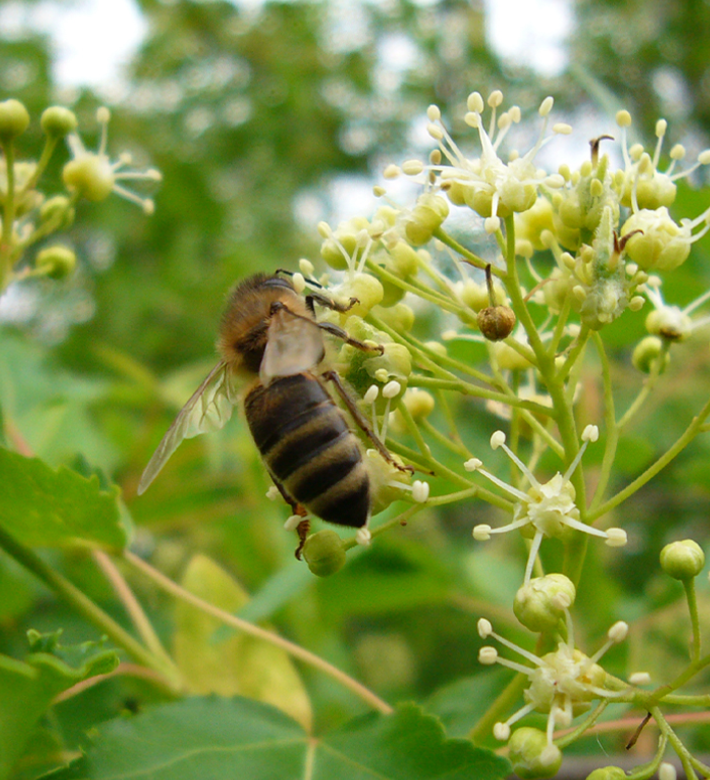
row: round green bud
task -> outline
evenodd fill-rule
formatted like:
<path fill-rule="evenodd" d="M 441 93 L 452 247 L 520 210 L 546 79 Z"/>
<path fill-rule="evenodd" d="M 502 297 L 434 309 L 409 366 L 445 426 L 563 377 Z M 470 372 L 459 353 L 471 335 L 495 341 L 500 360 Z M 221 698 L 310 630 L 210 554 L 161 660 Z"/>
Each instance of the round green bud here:
<path fill-rule="evenodd" d="M 516 730 L 512 735 L 508 743 L 510 760 L 514 771 L 522 780 L 533 780 L 537 778 L 546 778 L 554 776 L 560 768 L 562 760 L 561 751 L 553 744 L 548 744 L 546 734 L 542 731 L 529 727 L 523 727 Z"/>
<path fill-rule="evenodd" d="M 493 353 L 500 369 L 515 370 L 528 370 L 531 366 L 530 362 L 516 351 L 503 342 L 494 342 L 492 347 Z"/>
<path fill-rule="evenodd" d="M 395 330 L 400 333 L 411 331 L 415 320 L 415 315 L 413 309 L 406 304 L 401 302 L 387 308 L 379 306 L 373 308 L 372 313 L 378 318 Z"/>
<path fill-rule="evenodd" d="M 625 246 L 625 254 L 644 271 L 668 271 L 677 268 L 689 257 L 691 245 L 689 226 L 676 224 L 670 217 L 667 208 L 661 207 L 655 210 L 643 209 L 631 215 L 622 227 L 621 234 L 625 236 L 634 231 L 640 231 L 629 238 Z"/>
<path fill-rule="evenodd" d="M 433 233 L 442 223 L 449 213 L 449 206 L 444 198 L 430 193 L 426 193 L 418 198 L 417 203 L 411 213 L 410 217 L 405 226 L 405 233 L 408 240 L 415 246 L 420 246 L 431 240 Z"/>
<path fill-rule="evenodd" d="M 62 279 L 69 275 L 74 271 L 77 260 L 75 253 L 71 250 L 65 247 L 58 245 L 42 249 L 37 255 L 35 263 L 38 270 L 48 277 L 55 279 Z"/>
<path fill-rule="evenodd" d="M 380 280 L 383 288 L 383 295 L 379 305 L 380 305 L 384 308 L 388 308 L 395 305 L 400 302 L 406 293 L 406 291 L 399 286 L 387 280 Z"/>
<path fill-rule="evenodd" d="M 488 217 L 492 216 L 493 196 L 493 192 L 479 188 L 474 188 L 465 191 L 466 199 L 466 204 L 474 211 L 483 217 Z M 496 215 L 502 219 L 508 217 L 513 212 L 499 200 Z"/>
<path fill-rule="evenodd" d="M 65 196 L 59 195 L 51 198 L 44 202 L 40 209 L 40 222 L 45 223 L 51 220 L 57 220 L 57 230 L 62 230 L 67 228 L 73 223 L 75 215 L 75 210 L 71 205 L 70 199 Z"/>
<path fill-rule="evenodd" d="M 490 341 L 500 341 L 508 337 L 512 332 L 516 323 L 516 317 L 512 309 L 506 306 L 489 306 L 478 311 L 477 322 L 479 329 L 485 338 Z"/>
<path fill-rule="evenodd" d="M 336 573 L 343 567 L 346 561 L 346 553 L 341 539 L 335 531 L 326 528 L 308 537 L 303 548 L 302 555 L 306 561 L 311 572 L 315 575 L 321 577 L 326 577 Z"/>
<path fill-rule="evenodd" d="M 645 326 L 648 332 L 655 336 L 660 336 L 664 339 L 674 342 L 684 341 L 691 333 L 693 324 L 691 318 L 676 306 L 663 306 L 661 309 L 652 309 L 646 317 Z"/>
<path fill-rule="evenodd" d="M 542 240 L 542 232 L 547 231 L 554 231 L 552 203 L 545 197 L 540 195 L 531 209 L 515 214 L 515 229 L 516 240 L 527 240 L 535 250 L 541 251 L 548 248 Z"/>
<path fill-rule="evenodd" d="M 621 768 L 613 766 L 608 766 L 593 770 L 587 777 L 586 780 L 625 780 L 627 776 L 626 772 Z"/>
<path fill-rule="evenodd" d="M 689 539 L 668 544 L 662 550 L 660 556 L 660 563 L 665 573 L 677 580 L 686 581 L 696 577 L 703 569 L 705 562 L 705 557 L 702 548 L 694 541 Z"/>
<path fill-rule="evenodd" d="M 632 357 L 632 363 L 636 369 L 644 373 L 650 373 L 653 368 L 655 363 L 659 360 L 663 346 L 662 340 L 657 336 L 647 336 L 638 343 L 633 352 Z M 666 352 L 660 371 L 661 374 L 668 365 L 670 361 L 670 354 Z"/>
<path fill-rule="evenodd" d="M 419 259 L 416 251 L 410 245 L 403 241 L 398 241 L 389 251 L 391 261 L 387 266 L 387 270 L 399 276 L 400 278 L 405 279 L 417 273 Z"/>
<path fill-rule="evenodd" d="M 75 113 L 68 109 L 60 106 L 51 106 L 44 111 L 41 117 L 41 126 L 46 135 L 56 138 L 61 138 L 72 132 L 77 128 L 78 123 Z"/>
<path fill-rule="evenodd" d="M 335 270 L 344 270 L 348 268 L 348 260 L 338 244 L 333 238 L 326 238 L 321 245 L 320 252 L 321 256 L 328 266 Z M 347 249 L 344 242 L 341 239 L 341 244 Z"/>
<path fill-rule="evenodd" d="M 418 388 L 409 388 L 403 398 L 403 402 L 409 412 L 414 419 L 423 419 L 429 416 L 434 409 L 435 403 L 433 396 L 426 391 Z"/>
<path fill-rule="evenodd" d="M 363 366 L 371 378 L 384 383 L 392 379 L 399 381 L 404 387 L 412 370 L 412 357 L 407 347 L 399 343 L 389 342 L 384 345 L 384 354 L 366 358 L 363 362 Z"/>
<path fill-rule="evenodd" d="M 97 202 L 104 200 L 109 197 L 115 184 L 115 175 L 107 157 L 91 153 L 85 153 L 68 162 L 64 167 L 62 173 L 63 181 L 70 190 L 76 191 L 88 200 Z"/>
<path fill-rule="evenodd" d="M 29 114 L 23 104 L 19 101 L 15 99 L 10 99 L 0 102 L 0 141 L 4 143 L 9 141 L 23 133 L 28 127 L 30 120 Z"/>
<path fill-rule="evenodd" d="M 575 601 L 576 591 L 574 584 L 564 574 L 555 573 L 532 579 L 517 591 L 514 601 L 513 609 L 517 618 L 525 627 L 534 632 L 551 631 L 557 628 L 560 619 L 564 618 L 564 610 L 570 608 Z"/>
<path fill-rule="evenodd" d="M 353 276 L 352 280 L 347 280 L 337 288 L 337 294 L 346 297 L 355 297 L 358 302 L 347 312 L 347 316 L 365 317 L 373 307 L 381 303 L 384 296 L 384 289 L 380 280 L 370 274 L 358 273 Z"/>

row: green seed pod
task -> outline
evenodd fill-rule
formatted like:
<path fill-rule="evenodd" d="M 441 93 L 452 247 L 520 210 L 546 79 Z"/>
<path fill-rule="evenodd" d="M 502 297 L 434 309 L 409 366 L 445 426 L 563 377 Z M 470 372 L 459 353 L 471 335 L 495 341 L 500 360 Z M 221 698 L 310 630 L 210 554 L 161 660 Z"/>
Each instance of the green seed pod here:
<path fill-rule="evenodd" d="M 346 561 L 346 553 L 341 539 L 335 531 L 327 529 L 313 534 L 308 537 L 303 548 L 302 555 L 306 561 L 311 572 L 315 575 L 321 577 L 326 577 L 336 573 L 343 567 Z"/>
<path fill-rule="evenodd" d="M 26 108 L 21 102 L 15 99 L 10 99 L 0 102 L 0 142 L 6 143 L 23 133 L 27 128 L 30 122 L 30 118 Z"/>
<path fill-rule="evenodd" d="M 96 202 L 104 200 L 112 193 L 115 182 L 115 174 L 107 157 L 91 153 L 83 153 L 65 165 L 62 174 L 63 181 L 70 190 L 75 191 L 88 200 Z"/>
<path fill-rule="evenodd" d="M 77 129 L 78 122 L 76 116 L 71 110 L 60 106 L 53 106 L 46 109 L 43 113 L 40 121 L 42 129 L 48 137 L 58 138 L 62 138 Z"/>
<path fill-rule="evenodd" d="M 62 279 L 69 275 L 74 271 L 77 259 L 75 253 L 71 250 L 60 245 L 56 245 L 42 250 L 36 255 L 36 265 L 37 269 L 47 276 L 54 279 Z"/>
<path fill-rule="evenodd" d="M 705 563 L 705 557 L 702 548 L 694 541 L 689 539 L 668 544 L 662 550 L 660 556 L 660 563 L 665 573 L 677 580 L 685 581 L 695 578 L 702 570 Z"/>
<path fill-rule="evenodd" d="M 509 749 L 509 758 L 517 775 L 524 780 L 533 780 L 537 778 L 546 778 L 554 776 L 561 766 L 562 755 L 559 749 L 554 744 L 548 745 L 546 734 L 538 729 L 527 727 L 523 727 L 516 730 L 512 735 L 508 743 Z"/>
<path fill-rule="evenodd" d="M 569 609 L 575 601 L 576 591 L 574 584 L 563 574 L 554 573 L 543 577 L 532 579 L 518 590 L 515 597 L 513 608 L 515 614 L 518 619 L 525 627 L 534 632 L 551 631 L 557 628 L 559 622 L 564 616 L 564 609 Z"/>

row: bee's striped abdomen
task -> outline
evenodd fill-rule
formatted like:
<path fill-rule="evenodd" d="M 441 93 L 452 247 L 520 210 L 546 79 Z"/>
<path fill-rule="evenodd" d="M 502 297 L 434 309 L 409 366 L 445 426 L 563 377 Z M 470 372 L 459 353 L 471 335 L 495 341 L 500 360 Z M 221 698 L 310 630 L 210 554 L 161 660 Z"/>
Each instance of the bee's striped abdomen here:
<path fill-rule="evenodd" d="M 246 418 L 256 444 L 273 476 L 295 500 L 326 521 L 344 526 L 361 527 L 367 523 L 370 506 L 369 478 L 357 439 L 350 429 L 343 415 L 319 380 L 310 374 L 302 373 L 275 379 L 267 386 L 259 384 L 245 398 Z"/>

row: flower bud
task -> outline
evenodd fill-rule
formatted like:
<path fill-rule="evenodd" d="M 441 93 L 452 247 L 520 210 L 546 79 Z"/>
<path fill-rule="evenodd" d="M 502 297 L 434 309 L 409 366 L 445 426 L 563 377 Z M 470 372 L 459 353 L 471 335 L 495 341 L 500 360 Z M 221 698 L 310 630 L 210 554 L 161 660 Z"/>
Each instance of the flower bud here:
<path fill-rule="evenodd" d="M 56 230 L 63 230 L 69 227 L 73 223 L 75 215 L 75 209 L 70 205 L 71 201 L 65 196 L 59 195 L 51 198 L 44 202 L 40 209 L 40 222 L 45 223 L 51 220 L 58 220 Z"/>
<path fill-rule="evenodd" d="M 516 323 L 516 318 L 512 309 L 506 306 L 488 306 L 478 312 L 477 319 L 477 323 L 480 330 L 484 337 L 490 341 L 500 341 L 508 337 L 512 332 Z"/>
<path fill-rule="evenodd" d="M 404 279 L 416 274 L 418 267 L 418 256 L 416 251 L 408 244 L 404 241 L 398 241 L 389 251 L 391 262 L 387 264 L 387 269 L 401 278 Z"/>
<path fill-rule="evenodd" d="M 502 342 L 494 343 L 492 351 L 499 367 L 505 370 L 524 370 L 528 369 L 532 366 L 529 361 L 515 350 Z"/>
<path fill-rule="evenodd" d="M 42 113 L 40 125 L 47 136 L 55 138 L 61 138 L 76 130 L 78 124 L 76 116 L 71 110 L 60 106 L 51 106 Z"/>
<path fill-rule="evenodd" d="M 386 308 L 379 305 L 373 308 L 372 313 L 386 324 L 399 333 L 411 331 L 415 320 L 415 315 L 413 309 L 406 304 L 401 302 Z"/>
<path fill-rule="evenodd" d="M 563 574 L 554 573 L 543 577 L 532 579 L 518 590 L 515 597 L 513 608 L 515 614 L 518 619 L 525 627 L 534 632 L 551 631 L 557 628 L 560 619 L 564 617 L 564 610 L 570 608 L 574 602 L 576 595 L 575 585 Z"/>
<path fill-rule="evenodd" d="M 539 251 L 548 249 L 541 237 L 543 232 L 547 230 L 554 233 L 553 218 L 553 210 L 550 201 L 545 197 L 539 196 L 532 208 L 520 213 L 515 213 L 515 229 L 516 240 L 528 240 L 533 248 Z"/>
<path fill-rule="evenodd" d="M 306 561 L 311 572 L 315 575 L 321 577 L 326 577 L 334 574 L 342 568 L 346 561 L 346 553 L 341 539 L 335 531 L 326 528 L 308 537 L 303 548 L 302 555 Z"/>
<path fill-rule="evenodd" d="M 71 250 L 60 245 L 56 245 L 42 250 L 36 255 L 36 268 L 45 275 L 53 279 L 61 279 L 71 274 L 75 268 L 77 259 L 75 253 Z"/>
<path fill-rule="evenodd" d="M 5 143 L 10 141 L 24 132 L 27 128 L 30 122 L 30 118 L 26 108 L 21 102 L 15 99 L 10 99 L 0 102 L 0 142 Z"/>
<path fill-rule="evenodd" d="M 562 754 L 555 744 L 548 744 L 546 734 L 542 731 L 529 727 L 522 727 L 515 731 L 508 742 L 509 750 L 509 758 L 517 775 L 524 780 L 528 780 L 536 778 L 545 778 L 554 776 L 560 768 L 562 760 Z"/>
<path fill-rule="evenodd" d="M 685 340 L 691 333 L 693 324 L 691 318 L 676 306 L 663 306 L 649 312 L 645 322 L 645 327 L 650 334 L 661 337 L 669 341 L 677 342 Z"/>
<path fill-rule="evenodd" d="M 408 240 L 415 246 L 426 244 L 432 237 L 433 233 L 442 223 L 449 213 L 449 208 L 445 199 L 438 195 L 427 193 L 418 197 L 417 203 L 411 213 L 409 221 L 405 224 L 405 233 Z"/>
<path fill-rule="evenodd" d="M 696 542 L 690 539 L 669 543 L 662 550 L 660 556 L 660 563 L 665 573 L 677 580 L 686 581 L 696 577 L 703 569 L 705 562 L 704 552 Z"/>
<path fill-rule="evenodd" d="M 690 252 L 690 228 L 686 226 L 678 226 L 670 217 L 667 208 L 663 207 L 653 210 L 644 209 L 630 216 L 622 228 L 622 237 L 634 231 L 640 231 L 629 238 L 625 248 L 627 256 L 643 270 L 648 271 L 656 270 L 663 271 L 673 270 L 685 262 Z"/>
<path fill-rule="evenodd" d="M 347 279 L 335 289 L 336 295 L 347 299 L 353 297 L 359 301 L 347 312 L 347 316 L 365 317 L 373 307 L 379 304 L 382 300 L 384 292 L 382 283 L 375 277 L 369 274 L 361 273 L 354 275 L 351 280 Z"/>
<path fill-rule="evenodd" d="M 586 780 L 624 780 L 627 776 L 626 772 L 621 768 L 613 766 L 608 766 L 593 770 L 587 777 Z"/>
<path fill-rule="evenodd" d="M 434 398 L 427 391 L 416 388 L 409 388 L 406 392 L 403 398 L 403 402 L 410 414 L 415 419 L 422 419 L 428 417 L 434 409 L 435 403 Z"/>
<path fill-rule="evenodd" d="M 663 343 L 661 339 L 656 336 L 647 336 L 638 343 L 633 352 L 632 357 L 632 363 L 636 369 L 645 373 L 649 374 L 659 359 L 662 351 Z M 663 365 L 659 368 L 659 373 L 663 373 L 670 361 L 670 355 L 667 351 L 663 360 Z"/>

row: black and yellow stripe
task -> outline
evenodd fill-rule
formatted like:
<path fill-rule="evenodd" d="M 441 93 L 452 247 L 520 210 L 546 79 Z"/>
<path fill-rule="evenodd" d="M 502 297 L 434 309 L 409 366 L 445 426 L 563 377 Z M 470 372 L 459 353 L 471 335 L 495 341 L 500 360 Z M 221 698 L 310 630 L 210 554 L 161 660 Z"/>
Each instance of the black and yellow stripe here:
<path fill-rule="evenodd" d="M 357 438 L 350 429 L 344 416 L 320 381 L 312 374 L 302 373 L 276 379 L 267 386 L 258 383 L 245 398 L 246 418 L 255 442 L 270 472 L 288 494 L 314 514 L 331 523 L 359 528 L 366 524 L 370 508 L 369 478 Z"/>

